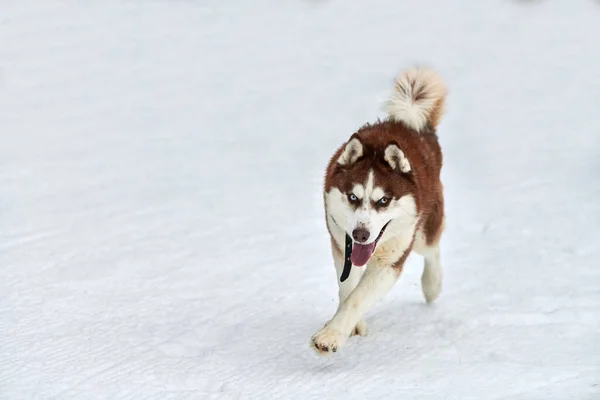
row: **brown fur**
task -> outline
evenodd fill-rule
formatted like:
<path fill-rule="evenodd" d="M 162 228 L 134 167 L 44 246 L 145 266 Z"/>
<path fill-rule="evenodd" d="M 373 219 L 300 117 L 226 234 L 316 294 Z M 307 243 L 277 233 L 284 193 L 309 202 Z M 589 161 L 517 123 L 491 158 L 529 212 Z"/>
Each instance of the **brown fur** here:
<path fill-rule="evenodd" d="M 435 130 L 430 127 L 424 132 L 418 133 L 408 128 L 401 122 L 387 120 L 362 126 L 348 141 L 356 136 L 363 145 L 363 155 L 351 166 L 341 166 L 336 162 L 344 148 L 345 144 L 338 149 L 330 160 L 326 170 L 324 190 L 328 192 L 334 186 L 345 192 L 350 191 L 355 183 L 364 183 L 370 169 L 374 169 L 375 185 L 383 187 L 387 193 L 393 193 L 396 199 L 411 192 L 415 197 L 417 209 L 428 246 L 438 242 L 443 227 L 444 213 L 443 186 L 440 180 L 440 175 L 443 159 Z M 385 150 L 389 144 L 396 144 L 404 153 L 411 165 L 411 172 L 405 173 L 395 170 L 383 159 Z"/>
<path fill-rule="evenodd" d="M 387 104 L 389 119 L 362 126 L 332 156 L 325 171 L 324 194 L 327 227 L 330 235 L 333 255 L 338 273 L 344 261 L 345 242 L 342 233 L 347 229 L 357 231 L 366 225 L 371 230 L 375 225 L 380 232 L 370 232 L 379 235 L 367 245 L 372 252 L 368 257 L 358 243 L 364 236 L 354 233 L 353 255 L 360 258 L 354 260 L 360 265 L 369 265 L 362 276 L 354 274 L 345 282 L 338 281 L 340 300 L 337 312 L 330 321 L 311 338 L 311 346 L 320 354 L 329 354 L 337 351 L 352 334 L 366 335 L 367 324 L 362 318 L 376 300 L 388 292 L 401 274 L 406 259 L 413 250 L 424 257 L 424 266 L 420 284 L 428 304 L 438 297 L 441 290 L 442 276 L 438 243 L 444 226 L 444 207 L 443 188 L 440 177 L 443 160 L 436 132 L 436 128 L 442 114 L 447 91 L 442 79 L 432 70 L 418 68 L 403 71 L 396 80 L 396 86 Z M 364 191 L 362 196 L 355 185 L 361 185 Z M 348 218 L 352 221 L 335 221 L 339 218 Z M 414 200 L 414 208 L 410 197 L 400 200 L 410 194 Z M 364 208 L 357 210 L 360 203 Z M 333 227 L 339 225 L 340 230 Z"/>

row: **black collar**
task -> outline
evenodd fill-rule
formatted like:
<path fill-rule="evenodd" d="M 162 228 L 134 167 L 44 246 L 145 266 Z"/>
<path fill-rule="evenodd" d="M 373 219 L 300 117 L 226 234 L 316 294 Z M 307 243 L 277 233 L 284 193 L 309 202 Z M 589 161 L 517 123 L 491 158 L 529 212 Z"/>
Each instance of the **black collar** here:
<path fill-rule="evenodd" d="M 352 248 L 352 239 L 346 232 L 345 247 L 344 264 L 342 273 L 340 277 L 340 282 L 344 282 L 349 276 L 352 266 L 351 258 Z M 341 229 L 341 228 L 335 219 L 330 215 L 333 222 Z"/>
<path fill-rule="evenodd" d="M 344 264 L 342 273 L 340 278 L 340 282 L 344 282 L 348 277 L 350 273 L 352 266 L 351 258 L 352 248 L 352 238 L 347 234 L 346 233 Z"/>

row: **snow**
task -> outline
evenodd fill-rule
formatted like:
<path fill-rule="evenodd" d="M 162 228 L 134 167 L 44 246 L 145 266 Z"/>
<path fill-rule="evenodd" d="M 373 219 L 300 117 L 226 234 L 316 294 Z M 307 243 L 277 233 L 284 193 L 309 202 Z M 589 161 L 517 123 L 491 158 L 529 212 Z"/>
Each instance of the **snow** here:
<path fill-rule="evenodd" d="M 453 1 L 410 3 L 389 0 L 253 2 L 24 0 L 0 3 L 0 396 L 6 399 L 527 399 L 600 399 L 600 180 L 600 119 L 596 116 L 600 97 L 599 2 Z M 308 347 L 310 337 L 332 316 L 337 304 L 336 282 L 323 217 L 321 185 L 324 168 L 332 152 L 360 125 L 384 115 L 381 106 L 399 69 L 421 62 L 439 69 L 450 89 L 448 111 L 439 129 L 445 156 L 443 175 L 447 199 L 448 227 L 442 243 L 444 290 L 435 305 L 425 306 L 419 286 L 422 260 L 412 255 L 396 288 L 367 315 L 369 337 L 352 339 L 332 358 L 320 358 Z"/>

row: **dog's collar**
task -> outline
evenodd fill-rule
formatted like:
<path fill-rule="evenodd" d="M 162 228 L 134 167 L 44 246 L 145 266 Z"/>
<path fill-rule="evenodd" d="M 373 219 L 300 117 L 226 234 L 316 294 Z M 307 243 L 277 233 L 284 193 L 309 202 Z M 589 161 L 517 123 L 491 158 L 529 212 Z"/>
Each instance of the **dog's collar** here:
<path fill-rule="evenodd" d="M 351 258 L 352 248 L 352 238 L 347 234 L 346 233 L 344 264 L 342 273 L 340 277 L 340 282 L 344 282 L 348 277 L 350 273 L 352 266 Z"/>
<path fill-rule="evenodd" d="M 344 264 L 342 273 L 340 277 L 340 282 L 344 282 L 349 276 L 352 266 L 351 258 L 352 248 L 353 242 L 352 244 L 352 239 L 346 232 L 345 241 L 345 247 Z M 331 219 L 336 226 L 341 229 L 340 225 L 337 222 L 330 214 Z"/>

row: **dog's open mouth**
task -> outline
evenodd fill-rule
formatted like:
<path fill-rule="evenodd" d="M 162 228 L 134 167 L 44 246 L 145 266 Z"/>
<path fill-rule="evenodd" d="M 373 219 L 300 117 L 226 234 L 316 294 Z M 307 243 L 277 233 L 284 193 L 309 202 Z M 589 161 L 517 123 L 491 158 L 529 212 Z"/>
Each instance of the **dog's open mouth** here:
<path fill-rule="evenodd" d="M 378 242 L 382 236 L 386 228 L 390 221 L 388 221 L 383 227 L 375 241 L 369 244 L 362 244 L 354 242 L 350 258 L 353 265 L 358 266 L 364 266 L 368 261 L 375 249 Z"/>

